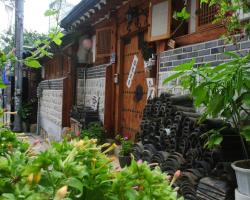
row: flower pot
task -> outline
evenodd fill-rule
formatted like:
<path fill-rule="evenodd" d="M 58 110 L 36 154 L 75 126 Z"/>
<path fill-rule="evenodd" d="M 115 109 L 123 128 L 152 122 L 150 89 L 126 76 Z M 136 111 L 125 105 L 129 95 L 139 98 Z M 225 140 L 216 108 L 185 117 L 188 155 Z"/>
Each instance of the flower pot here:
<path fill-rule="evenodd" d="M 239 189 L 235 189 L 235 200 L 250 200 L 250 197 L 242 194 L 237 190 Z"/>
<path fill-rule="evenodd" d="M 243 195 L 249 196 L 250 198 L 250 160 L 240 160 L 242 161 L 237 161 L 233 163 L 232 162 L 232 167 L 235 171 L 237 180 L 238 187 L 238 191 Z"/>
<path fill-rule="evenodd" d="M 131 157 L 129 156 L 119 156 L 119 161 L 120 165 L 122 168 L 126 166 L 129 166 L 131 163 Z"/>

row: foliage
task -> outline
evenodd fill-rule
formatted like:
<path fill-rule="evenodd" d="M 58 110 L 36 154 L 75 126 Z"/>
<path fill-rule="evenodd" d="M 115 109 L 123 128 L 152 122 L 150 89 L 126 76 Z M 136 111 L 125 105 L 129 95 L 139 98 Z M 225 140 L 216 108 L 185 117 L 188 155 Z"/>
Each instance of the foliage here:
<path fill-rule="evenodd" d="M 121 144 L 121 148 L 119 152 L 119 155 L 122 156 L 130 156 L 131 152 L 132 154 L 133 142 L 127 137 L 123 137 L 125 138 L 120 137 L 119 140 Z"/>
<path fill-rule="evenodd" d="M 203 119 L 209 116 L 216 117 L 222 117 L 227 120 L 231 121 L 234 127 L 241 131 L 246 140 L 249 141 L 249 129 L 243 128 L 245 122 L 249 120 L 250 98 L 250 70 L 249 66 L 250 62 L 250 54 L 243 57 L 240 56 L 236 53 L 228 52 L 227 55 L 233 57 L 232 61 L 221 64 L 213 68 L 206 64 L 198 67 L 193 66 L 195 62 L 194 60 L 190 62 L 182 64 L 174 68 L 175 73 L 167 78 L 163 83 L 166 83 L 177 78 L 181 79 L 181 84 L 184 88 L 189 90 L 196 106 L 204 106 Z"/>
<path fill-rule="evenodd" d="M 173 15 L 174 19 L 184 20 L 188 20 L 190 17 L 190 13 L 187 12 L 187 8 L 185 7 L 184 6 L 180 12 L 174 12 L 174 17 Z"/>
<path fill-rule="evenodd" d="M 32 108 L 32 104 L 30 103 L 26 103 L 22 105 L 18 111 L 19 116 L 21 117 L 22 121 L 27 122 L 28 122 L 31 115 Z"/>
<path fill-rule="evenodd" d="M 20 152 L 24 152 L 28 149 L 29 145 L 27 143 L 19 141 L 17 138 L 15 133 L 14 133 L 10 130 L 6 128 L 0 128 L 0 156 L 2 156 L 8 153 L 11 153 L 15 151 L 16 149 L 20 151 Z"/>
<path fill-rule="evenodd" d="M 30 31 L 24 30 L 23 38 L 24 42 L 24 51 L 29 51 L 36 47 L 35 44 L 39 41 L 47 40 L 48 38 L 48 36 L 44 34 L 36 32 L 37 31 Z M 3 49 L 2 50 L 6 53 L 11 52 L 15 47 L 15 37 L 13 33 L 15 31 L 9 31 L 2 33 L 0 36 L 0 45 Z"/>
<path fill-rule="evenodd" d="M 91 123 L 90 123 L 86 129 L 83 129 L 81 134 L 82 138 L 85 138 L 86 137 L 90 139 L 97 139 L 98 141 L 98 143 L 103 143 L 105 138 L 105 131 L 102 125 L 100 124 L 102 123 L 97 122 L 93 122 Z"/>
<path fill-rule="evenodd" d="M 17 58 L 15 55 L 15 49 L 11 47 L 13 47 L 14 36 L 12 34 L 8 33 L 2 36 L 1 35 L 1 40 L 3 44 L 3 40 L 5 44 L 0 50 L 0 71 L 2 74 L 6 66 L 11 64 L 13 67 L 16 63 L 20 63 L 32 68 L 37 68 L 41 67 L 39 60 L 40 59 L 46 56 L 50 58 L 53 54 L 50 51 L 52 44 L 61 45 L 64 34 L 62 33 L 57 20 L 57 26 L 52 29 L 49 32 L 48 36 L 34 32 L 29 32 L 25 31 L 24 34 L 24 41 L 25 41 L 24 45 L 31 45 L 31 48 L 29 52 L 29 56 L 23 59 L 24 58 Z M 50 10 L 46 11 L 46 16 L 50 16 L 55 15 L 58 20 L 60 11 L 60 6 L 57 11 L 58 12 L 53 12 Z M 4 88 L 5 86 L 2 80 L 0 82 L 0 88 Z"/>
<path fill-rule="evenodd" d="M 185 200 L 182 198 L 177 198 L 177 192 L 173 191 L 169 183 L 166 179 L 167 175 L 161 172 L 159 168 L 156 168 L 152 171 L 149 166 L 145 163 L 137 163 L 133 160 L 131 165 L 123 170 L 119 173 L 114 181 L 112 188 L 112 192 L 111 199 L 114 200 L 144 200 Z"/>
<path fill-rule="evenodd" d="M 112 150 L 116 145 L 105 144 L 101 146 L 97 146 L 95 138 L 90 140 L 85 140 L 55 143 L 46 151 L 34 156 L 30 149 L 23 153 L 17 150 L 11 154 L 0 157 L 0 200 L 13 200 L 17 199 L 34 200 L 65 199 L 69 200 L 74 199 L 97 200 L 101 199 L 106 200 L 122 199 L 126 200 L 137 199 L 163 199 L 169 200 L 176 199 L 176 192 L 174 192 L 166 178 L 166 175 L 161 173 L 158 169 L 153 171 L 145 164 L 138 164 L 134 161 L 131 167 L 127 168 L 120 172 L 112 170 L 111 162 L 115 159 L 106 157 L 105 153 Z M 127 177 L 129 181 L 124 184 L 124 188 L 117 186 L 123 183 Z M 123 190 L 124 194 L 117 194 L 117 190 Z M 101 152 L 104 147 L 109 147 L 103 153 Z M 139 191 L 135 186 L 141 186 Z"/>
<path fill-rule="evenodd" d="M 228 40 L 235 42 L 236 38 L 234 34 L 239 33 L 240 33 L 242 37 L 246 34 L 250 34 L 250 23 L 249 21 L 242 23 L 241 19 L 240 18 L 240 13 L 249 13 L 250 11 L 250 2 L 247 0 L 201 0 L 201 3 L 207 3 L 211 6 L 216 6 L 217 12 L 214 23 L 219 23 L 223 24 L 227 31 L 225 35 Z"/>

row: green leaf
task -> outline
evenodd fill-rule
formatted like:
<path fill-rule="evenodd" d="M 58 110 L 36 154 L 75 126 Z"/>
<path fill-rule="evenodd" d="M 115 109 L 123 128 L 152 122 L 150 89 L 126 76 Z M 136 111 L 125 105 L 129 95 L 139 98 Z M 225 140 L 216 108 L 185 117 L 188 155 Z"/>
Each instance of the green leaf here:
<path fill-rule="evenodd" d="M 5 89 L 7 86 L 4 84 L 2 79 L 0 79 L 0 89 Z"/>
<path fill-rule="evenodd" d="M 213 117 L 217 117 L 218 114 L 223 110 L 224 106 L 224 96 L 220 94 L 216 94 L 218 95 L 213 96 L 213 98 L 211 98 L 211 100 L 208 106 L 208 112 L 212 114 Z"/>
<path fill-rule="evenodd" d="M 238 59 L 241 58 L 237 53 L 232 52 L 228 51 L 229 52 L 224 52 L 224 54 L 230 56 L 232 58 Z"/>
<path fill-rule="evenodd" d="M 184 72 L 179 72 L 177 73 L 176 73 L 172 75 L 171 75 L 163 81 L 163 84 L 165 84 L 175 79 L 176 79 L 184 74 Z"/>
<path fill-rule="evenodd" d="M 79 193 L 76 197 L 78 198 L 82 195 L 83 191 L 83 183 L 79 180 L 73 177 L 70 178 L 66 180 L 66 185 L 67 185 L 80 191 L 80 195 Z"/>
<path fill-rule="evenodd" d="M 226 69 L 228 65 L 226 64 L 228 63 L 224 63 L 222 64 L 221 64 L 215 67 L 210 71 L 213 73 L 215 73 L 222 70 Z"/>
<path fill-rule="evenodd" d="M 191 70 L 193 67 L 195 63 L 195 61 L 193 58 L 192 61 L 185 63 L 179 65 L 173 68 L 173 71 L 182 71 Z"/>
<path fill-rule="evenodd" d="M 36 61 L 38 60 L 31 58 L 27 58 L 29 59 L 25 59 L 24 62 L 25 65 L 32 68 L 40 68 L 41 66 L 39 62 L 40 61 Z"/>
<path fill-rule="evenodd" d="M 56 37 L 54 39 L 53 37 L 53 42 L 56 42 L 54 43 L 58 45 L 58 46 L 62 44 L 62 40 Z"/>
<path fill-rule="evenodd" d="M 189 19 L 190 17 L 190 15 L 188 11 L 187 13 L 187 8 L 185 7 L 183 7 L 181 11 L 182 12 L 175 12 L 173 17 L 176 19 L 185 20 Z"/>
<path fill-rule="evenodd" d="M 136 199 L 136 195 L 134 194 L 136 194 L 135 190 L 131 189 L 127 189 L 125 193 L 125 197 L 126 196 L 128 200 L 135 200 Z"/>
<path fill-rule="evenodd" d="M 250 107 L 250 93 L 247 93 L 243 95 L 242 98 L 242 102 L 249 107 Z"/>
<path fill-rule="evenodd" d="M 55 9 L 50 9 L 48 10 L 43 14 L 48 17 L 50 16 L 54 16 L 52 15 L 58 14 L 59 11 Z"/>
<path fill-rule="evenodd" d="M 193 90 L 192 94 L 195 98 L 195 105 L 198 106 L 199 106 L 206 100 L 207 96 L 207 89 L 203 86 L 205 85 L 201 85 L 197 87 Z"/>
<path fill-rule="evenodd" d="M 244 137 L 246 140 L 247 141 L 249 142 L 250 140 L 250 125 L 243 127 L 243 129 L 241 133 Z"/>
<path fill-rule="evenodd" d="M 205 143 L 205 147 L 209 148 L 207 149 L 212 149 L 220 145 L 223 140 L 223 138 L 221 134 L 220 135 L 219 131 L 215 130 L 211 130 L 206 133 L 204 134 L 207 135 L 208 135 L 208 140 L 206 144 Z"/>
<path fill-rule="evenodd" d="M 3 195 L 2 193 L 2 198 L 3 196 L 5 200 L 16 200 L 15 196 L 13 195 L 15 194 L 8 193 L 4 193 Z"/>

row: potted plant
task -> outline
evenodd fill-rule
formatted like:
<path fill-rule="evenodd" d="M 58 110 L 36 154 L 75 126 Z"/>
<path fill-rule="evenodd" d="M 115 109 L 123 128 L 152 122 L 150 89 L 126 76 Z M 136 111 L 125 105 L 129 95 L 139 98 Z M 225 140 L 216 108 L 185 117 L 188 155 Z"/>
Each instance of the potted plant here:
<path fill-rule="evenodd" d="M 121 148 L 119 152 L 119 162 L 121 167 L 129 166 L 131 163 L 131 155 L 133 146 L 133 142 L 131 140 L 130 141 L 128 137 L 123 137 L 125 138 L 119 138 L 121 144 Z"/>
<path fill-rule="evenodd" d="M 30 119 L 32 112 L 32 101 L 28 103 L 24 103 L 20 108 L 18 111 L 18 113 L 20 117 L 22 119 L 23 125 L 22 123 L 23 129 L 24 132 L 28 132 L 30 127 L 29 128 L 30 124 Z"/>
<path fill-rule="evenodd" d="M 202 120 L 208 117 L 221 118 L 230 123 L 235 130 L 240 134 L 246 160 L 238 161 L 231 164 L 236 173 L 239 192 L 250 197 L 250 161 L 248 156 L 249 154 L 248 150 L 250 138 L 250 124 L 249 126 L 250 113 L 250 53 L 245 56 L 240 56 L 238 53 L 226 52 L 225 55 L 232 57 L 231 61 L 219 65 L 213 68 L 209 65 L 195 66 L 195 60 L 180 65 L 174 68 L 175 73 L 163 81 L 166 83 L 178 78 L 182 86 L 189 91 L 194 100 L 195 105 L 198 107 L 202 106 L 204 108 Z M 220 131 L 213 130 L 208 133 L 208 141 L 206 145 L 211 148 L 220 145 L 223 139 L 223 135 L 220 134 Z"/>

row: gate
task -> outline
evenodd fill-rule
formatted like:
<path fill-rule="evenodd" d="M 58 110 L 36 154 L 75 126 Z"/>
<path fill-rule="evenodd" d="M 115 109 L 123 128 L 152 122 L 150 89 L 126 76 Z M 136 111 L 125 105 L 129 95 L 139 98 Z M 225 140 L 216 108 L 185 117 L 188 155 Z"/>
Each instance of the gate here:
<path fill-rule="evenodd" d="M 141 52 L 138 47 L 138 36 L 136 35 L 131 37 L 131 40 L 124 45 L 123 54 L 123 65 L 121 74 L 123 83 L 122 82 L 121 101 L 121 114 L 120 123 L 121 131 L 124 136 L 128 136 L 134 139 L 135 136 L 138 132 L 140 128 L 140 124 L 143 114 L 143 110 L 145 106 L 146 102 L 147 94 L 147 86 L 145 73 L 144 66 L 144 60 Z M 130 79 L 132 84 L 128 87 L 128 79 Z M 131 68 L 135 67 L 134 74 Z M 133 62 L 137 63 L 136 66 L 133 66 Z M 138 62 L 136 61 L 138 57 Z"/>

